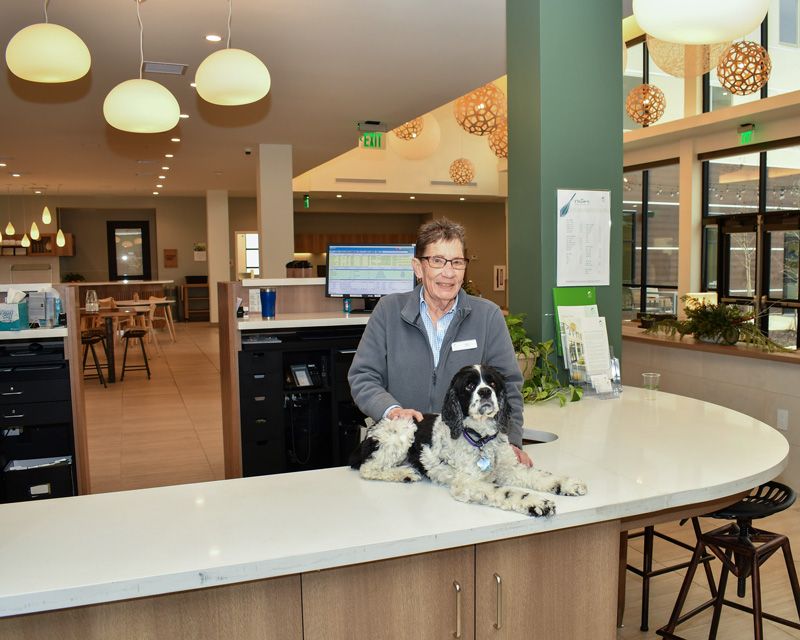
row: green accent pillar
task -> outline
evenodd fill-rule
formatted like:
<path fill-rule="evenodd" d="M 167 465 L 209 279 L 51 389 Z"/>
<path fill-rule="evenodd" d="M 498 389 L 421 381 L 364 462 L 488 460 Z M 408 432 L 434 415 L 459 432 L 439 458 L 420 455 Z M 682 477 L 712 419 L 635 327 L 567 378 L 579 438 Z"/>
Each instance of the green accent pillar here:
<path fill-rule="evenodd" d="M 508 200 L 509 303 L 511 313 L 527 313 L 526 326 L 534 340 L 546 340 L 554 337 L 552 289 L 556 284 L 556 189 L 607 189 L 611 191 L 611 246 L 610 285 L 596 288 L 600 314 L 606 317 L 609 339 L 616 355 L 621 355 L 622 201 L 622 69 L 621 2 L 608 0 L 507 0 L 507 55 L 509 123 Z"/>

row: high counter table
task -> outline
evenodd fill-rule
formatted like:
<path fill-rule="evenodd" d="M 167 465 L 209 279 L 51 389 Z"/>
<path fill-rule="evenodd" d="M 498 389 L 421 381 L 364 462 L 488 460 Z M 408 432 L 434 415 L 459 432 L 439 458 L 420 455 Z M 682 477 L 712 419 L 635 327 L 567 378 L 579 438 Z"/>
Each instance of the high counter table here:
<path fill-rule="evenodd" d="M 503 576 L 507 637 L 524 637 L 513 630 L 536 624 L 553 638 L 614 638 L 619 533 L 640 517 L 648 520 L 666 511 L 673 520 L 686 513 L 702 512 L 778 475 L 786 465 L 789 447 L 784 437 L 766 424 L 719 406 L 665 393 L 648 402 L 638 388 L 627 388 L 618 400 L 588 398 L 560 409 L 557 404 L 525 406 L 526 427 L 556 433 L 556 441 L 526 447 L 537 465 L 554 472 L 578 476 L 588 482 L 589 494 L 582 497 L 555 497 L 557 515 L 546 518 L 531 518 L 485 506 L 463 504 L 452 499 L 446 488 L 426 482 L 399 484 L 365 481 L 347 467 L 0 506 L 0 616 L 5 617 L 190 590 L 199 591 L 161 598 L 0 620 L 0 637 L 15 638 L 32 629 L 55 631 L 101 618 L 122 634 L 130 625 L 131 607 L 174 606 L 179 619 L 189 606 L 196 615 L 211 617 L 198 628 L 212 638 L 221 607 L 238 620 L 257 614 L 244 607 L 228 612 L 224 594 L 233 593 L 232 602 L 251 596 L 236 590 L 277 587 L 284 596 L 274 610 L 256 612 L 280 628 L 276 636 L 259 627 L 261 637 L 359 637 L 357 615 L 385 618 L 384 629 L 392 629 L 394 598 L 407 599 L 405 612 L 414 610 L 416 596 L 430 602 L 430 625 L 445 625 L 429 635 L 413 625 L 414 637 L 435 637 L 455 625 L 454 580 L 463 594 L 464 638 L 487 625 L 495 606 L 495 574 Z M 299 619 L 300 636 L 287 627 L 287 616 Z M 461 554 L 455 569 L 441 569 L 453 554 Z M 336 614 L 350 618 L 337 636 Z M 336 607 L 324 608 L 329 594 L 339 594 Z M 437 601 L 428 590 L 445 591 Z M 190 606 L 185 598 L 201 598 Z"/>

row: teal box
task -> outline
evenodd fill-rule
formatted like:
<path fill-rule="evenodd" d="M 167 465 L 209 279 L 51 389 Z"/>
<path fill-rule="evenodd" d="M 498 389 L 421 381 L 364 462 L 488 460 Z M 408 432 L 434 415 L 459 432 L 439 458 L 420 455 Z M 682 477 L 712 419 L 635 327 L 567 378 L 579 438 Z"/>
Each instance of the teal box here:
<path fill-rule="evenodd" d="M 29 328 L 28 313 L 28 305 L 27 300 L 19 303 L 0 303 L 0 331 L 16 331 Z"/>

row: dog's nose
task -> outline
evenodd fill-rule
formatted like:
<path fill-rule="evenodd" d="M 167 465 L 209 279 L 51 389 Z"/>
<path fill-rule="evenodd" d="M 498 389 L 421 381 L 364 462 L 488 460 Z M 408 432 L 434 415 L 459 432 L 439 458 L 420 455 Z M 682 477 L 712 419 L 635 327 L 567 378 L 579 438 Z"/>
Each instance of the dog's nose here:
<path fill-rule="evenodd" d="M 480 398 L 485 399 L 490 398 L 492 394 L 492 390 L 488 387 L 483 387 L 478 390 L 478 394 Z"/>

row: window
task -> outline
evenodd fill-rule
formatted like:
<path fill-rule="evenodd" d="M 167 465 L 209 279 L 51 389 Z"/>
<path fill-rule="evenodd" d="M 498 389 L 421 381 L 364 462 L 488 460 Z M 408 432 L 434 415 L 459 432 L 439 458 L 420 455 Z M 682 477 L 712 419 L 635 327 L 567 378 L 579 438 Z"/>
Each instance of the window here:
<path fill-rule="evenodd" d="M 779 32 L 778 43 L 781 45 L 796 46 L 800 43 L 798 40 L 798 0 L 779 0 Z"/>
<path fill-rule="evenodd" d="M 678 244 L 678 232 L 679 218 L 678 165 L 673 164 L 640 171 L 624 172 L 623 196 L 623 318 L 634 318 L 637 313 L 674 313 L 676 309 L 679 249 Z"/>
<path fill-rule="evenodd" d="M 623 76 L 623 93 L 622 100 L 623 122 L 623 130 L 626 131 L 642 128 L 642 126 L 631 119 L 626 110 L 625 105 L 626 98 L 632 89 L 644 82 L 643 67 L 643 56 L 644 44 L 642 43 L 628 48 L 627 64 Z"/>
<path fill-rule="evenodd" d="M 759 326 L 776 342 L 790 348 L 798 348 L 797 333 L 800 267 L 800 147 L 773 148 L 759 153 L 708 160 L 703 163 L 704 197 L 704 225 L 703 266 L 704 290 L 717 290 L 721 302 L 738 305 L 757 313 Z"/>
<path fill-rule="evenodd" d="M 255 276 L 257 276 L 259 272 L 259 237 L 257 233 L 245 233 L 245 270 Z"/>

